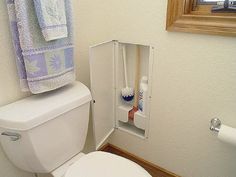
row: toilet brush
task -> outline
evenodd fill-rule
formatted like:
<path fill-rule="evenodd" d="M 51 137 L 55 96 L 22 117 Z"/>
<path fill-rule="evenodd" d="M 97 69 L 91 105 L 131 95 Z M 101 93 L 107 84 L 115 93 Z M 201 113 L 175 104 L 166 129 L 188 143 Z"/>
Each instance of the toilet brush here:
<path fill-rule="evenodd" d="M 121 90 L 121 94 L 123 99 L 128 102 L 132 100 L 134 97 L 134 92 L 133 88 L 132 88 L 128 86 L 127 73 L 127 67 L 126 63 L 127 65 L 126 56 L 126 49 L 124 44 L 122 47 L 122 56 L 123 58 L 124 72 L 125 86 L 126 87 Z"/>
<path fill-rule="evenodd" d="M 134 119 L 134 115 L 136 111 L 137 113 L 138 109 L 139 93 L 139 86 L 140 70 L 140 47 L 138 44 L 137 46 L 136 53 L 137 51 L 136 58 L 136 66 L 135 70 L 136 68 L 135 73 L 135 85 L 134 98 L 134 102 L 133 107 L 129 112 L 128 116 L 129 120 L 133 121 Z"/>

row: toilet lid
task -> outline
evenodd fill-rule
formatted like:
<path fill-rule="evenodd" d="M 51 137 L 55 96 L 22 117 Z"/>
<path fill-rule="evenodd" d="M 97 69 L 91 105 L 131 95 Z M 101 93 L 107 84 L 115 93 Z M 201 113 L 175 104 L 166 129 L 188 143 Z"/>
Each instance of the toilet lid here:
<path fill-rule="evenodd" d="M 83 156 L 76 162 L 71 166 L 69 168 L 65 175 L 65 177 L 151 177 L 148 172 L 145 171 L 142 167 L 131 161 L 119 156 L 104 152 L 98 152 L 93 152 Z"/>

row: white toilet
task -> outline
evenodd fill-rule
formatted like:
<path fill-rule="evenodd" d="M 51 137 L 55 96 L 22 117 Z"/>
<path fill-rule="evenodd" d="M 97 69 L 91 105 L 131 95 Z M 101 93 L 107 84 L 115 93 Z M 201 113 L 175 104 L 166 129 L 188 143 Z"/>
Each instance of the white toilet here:
<path fill-rule="evenodd" d="M 151 177 L 142 167 L 126 159 L 109 153 L 101 152 L 93 152 L 86 155 L 80 152 L 84 146 L 88 128 L 89 112 L 91 97 L 90 92 L 86 86 L 79 82 L 76 82 L 72 84 L 53 92 L 40 95 L 35 95 L 5 106 L 0 108 L 0 140 L 3 148 L 9 159 L 19 168 L 23 170 L 35 173 L 50 173 L 55 177 Z"/>

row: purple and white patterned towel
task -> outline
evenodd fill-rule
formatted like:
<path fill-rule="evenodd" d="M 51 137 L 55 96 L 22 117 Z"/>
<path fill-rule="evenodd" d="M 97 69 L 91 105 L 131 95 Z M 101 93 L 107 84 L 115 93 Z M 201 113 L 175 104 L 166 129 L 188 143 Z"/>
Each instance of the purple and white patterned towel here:
<path fill-rule="evenodd" d="M 65 4 L 67 25 L 68 33 L 68 37 L 61 39 L 48 42 L 43 37 L 37 18 L 34 8 L 34 4 L 32 0 L 6 0 L 8 9 L 10 24 L 12 35 L 16 56 L 16 60 L 22 91 L 30 91 L 35 94 L 46 92 L 61 87 L 70 83 L 74 81 L 75 77 L 73 57 L 73 45 L 72 14 L 70 0 L 67 0 Z"/>

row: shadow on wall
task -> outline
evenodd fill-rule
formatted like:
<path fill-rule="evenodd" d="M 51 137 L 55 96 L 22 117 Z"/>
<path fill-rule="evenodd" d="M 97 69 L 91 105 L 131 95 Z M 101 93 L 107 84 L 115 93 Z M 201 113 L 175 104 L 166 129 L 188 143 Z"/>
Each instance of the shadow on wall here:
<path fill-rule="evenodd" d="M 94 151 L 95 151 L 94 137 L 93 134 L 93 123 L 92 118 L 91 107 L 90 109 L 90 113 L 89 124 L 87 136 L 85 146 L 83 150 L 83 153 L 87 154 L 88 153 Z"/>

